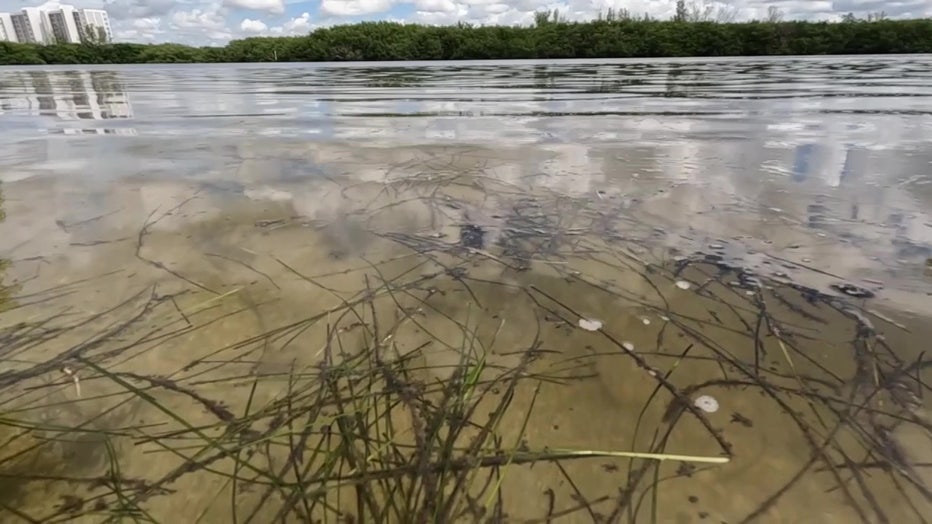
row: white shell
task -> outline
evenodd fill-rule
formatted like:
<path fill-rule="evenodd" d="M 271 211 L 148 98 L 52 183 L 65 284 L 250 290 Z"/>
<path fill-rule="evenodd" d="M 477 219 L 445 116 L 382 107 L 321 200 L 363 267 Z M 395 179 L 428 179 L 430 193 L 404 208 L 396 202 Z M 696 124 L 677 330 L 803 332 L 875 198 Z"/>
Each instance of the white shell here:
<path fill-rule="evenodd" d="M 690 288 L 691 286 L 690 282 L 684 280 L 680 280 L 676 282 L 676 286 L 681 289 L 686 290 Z"/>
<path fill-rule="evenodd" d="M 703 395 L 698 397 L 694 401 L 694 405 L 698 408 L 707 413 L 713 413 L 719 411 L 719 404 L 717 400 L 713 397 L 708 395 Z"/>
<path fill-rule="evenodd" d="M 644 325 L 649 325 L 651 322 L 649 318 L 643 317 L 641 320 Z"/>
<path fill-rule="evenodd" d="M 587 319 L 581 318 L 578 323 L 579 327 L 585 330 L 590 331 L 596 331 L 600 329 L 603 325 L 601 321 L 594 319 Z"/>
<path fill-rule="evenodd" d="M 629 352 L 634 350 L 635 348 L 634 344 L 628 341 L 623 341 L 621 345 L 625 350 L 629 351 Z"/>

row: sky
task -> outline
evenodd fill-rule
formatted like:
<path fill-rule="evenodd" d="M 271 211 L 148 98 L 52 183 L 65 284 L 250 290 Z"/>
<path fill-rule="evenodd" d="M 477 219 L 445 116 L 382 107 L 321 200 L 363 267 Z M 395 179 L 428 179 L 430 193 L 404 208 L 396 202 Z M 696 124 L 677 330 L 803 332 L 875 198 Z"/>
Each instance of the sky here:
<path fill-rule="evenodd" d="M 63 3 L 82 8 L 104 8 L 109 12 L 117 41 L 140 42 L 173 42 L 197 45 L 222 45 L 232 39 L 265 35 L 303 35 L 316 28 L 368 20 L 386 20 L 432 24 L 451 24 L 460 21 L 476 24 L 530 24 L 536 11 L 557 9 L 569 19 L 590 19 L 609 8 L 626 9 L 633 15 L 648 14 L 652 17 L 664 19 L 672 17 L 676 0 L 69 0 Z M 704 1 L 716 10 L 732 13 L 736 19 L 765 18 L 770 6 L 776 6 L 785 19 L 836 20 L 846 13 L 864 16 L 882 11 L 890 18 L 932 17 L 932 0 L 686 0 L 700 4 Z M 14 11 L 31 6 L 55 6 L 60 0 L 0 0 L 0 11 Z"/>

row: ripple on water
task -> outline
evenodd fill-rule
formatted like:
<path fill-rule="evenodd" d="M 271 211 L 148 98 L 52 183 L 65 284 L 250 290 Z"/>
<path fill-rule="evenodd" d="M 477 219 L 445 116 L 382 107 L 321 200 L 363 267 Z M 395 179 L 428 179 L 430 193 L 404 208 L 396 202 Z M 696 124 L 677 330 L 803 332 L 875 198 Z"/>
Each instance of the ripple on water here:
<path fill-rule="evenodd" d="M 367 521 L 371 506 L 392 497 L 420 506 L 453 493 L 457 464 L 480 464 L 472 500 L 498 501 L 513 519 L 610 515 L 621 502 L 636 518 L 668 520 L 694 514 L 732 523 L 764 511 L 762 518 L 804 522 L 819 507 L 819 522 L 916 521 L 928 461 L 927 370 L 920 353 L 929 337 L 927 251 L 931 242 L 930 192 L 921 177 L 932 159 L 928 118 L 932 62 L 923 56 L 574 62 L 3 68 L 0 185 L 0 257 L 10 261 L 0 282 L 8 307 L 0 316 L 0 421 L 0 451 L 0 478 L 14 478 L 16 489 L 0 489 L 0 502 L 35 519 L 72 520 L 138 505 L 157 521 L 196 515 L 210 521 L 330 518 L 333 507 Z M 663 464 L 618 455 L 628 451 L 679 455 Z M 468 513 L 478 506 L 462 498 L 449 505 Z M 442 465 L 431 462 L 452 451 L 462 460 Z M 554 449 L 577 454 L 555 465 Z M 853 470 L 862 482 L 838 489 Z M 362 466 L 379 481 L 359 483 Z M 845 434 L 817 451 L 809 444 Z M 318 482 L 323 479 L 347 482 L 350 490 Z"/>

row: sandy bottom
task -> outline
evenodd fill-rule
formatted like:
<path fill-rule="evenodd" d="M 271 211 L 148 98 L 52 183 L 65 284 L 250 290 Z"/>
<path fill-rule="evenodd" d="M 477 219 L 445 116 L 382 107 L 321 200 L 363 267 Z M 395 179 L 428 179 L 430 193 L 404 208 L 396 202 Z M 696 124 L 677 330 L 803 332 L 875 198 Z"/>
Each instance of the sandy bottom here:
<path fill-rule="evenodd" d="M 260 152 L 242 151 L 234 188 L 171 180 L 127 179 L 93 195 L 72 179 L 29 179 L 4 185 L 3 253 L 8 257 L 0 325 L 0 508 L 4 521 L 99 522 L 112 515 L 186 522 L 354 521 L 359 512 L 354 490 L 313 476 L 326 461 L 314 450 L 337 449 L 338 415 L 355 411 L 334 404 L 322 385 L 341 362 L 374 361 L 410 366 L 410 380 L 434 403 L 463 362 L 483 365 L 472 421 L 483 426 L 507 393 L 508 406 L 494 426 L 500 450 L 602 452 L 598 455 L 492 466 L 466 487 L 457 520 L 491 519 L 513 522 L 921 522 L 932 513 L 932 445 L 924 351 L 932 328 L 916 310 L 926 293 L 898 290 L 895 302 L 845 296 L 826 286 L 838 279 L 750 247 L 754 233 L 730 234 L 721 220 L 712 232 L 662 219 L 661 204 L 643 197 L 640 209 L 611 188 L 596 196 L 540 186 L 533 178 L 504 176 L 513 158 L 498 159 L 498 171 L 478 170 L 467 153 L 443 162 L 391 160 L 404 168 L 376 171 L 373 151 L 354 152 L 357 170 L 344 174 L 347 152 L 331 174 L 312 181 L 263 179 Z M 385 410 L 397 443 L 419 444 L 410 408 L 403 401 Z M 686 456 L 661 462 L 611 455 L 630 451 Z M 325 493 L 328 503 L 305 509 L 294 500 Z M 693 406 L 704 395 L 718 403 L 711 413 Z M 347 479 L 366 468 L 358 464 L 332 474 Z M 457 444 L 465 446 L 480 432 L 471 427 Z M 807 232 L 786 227 L 787 235 L 805 240 Z M 288 488 L 271 485 L 272 478 L 287 479 Z M 676 208 L 675 190 L 663 197 Z M 409 474 L 385 482 L 411 482 Z M 757 260 L 753 273 L 739 267 Z"/>

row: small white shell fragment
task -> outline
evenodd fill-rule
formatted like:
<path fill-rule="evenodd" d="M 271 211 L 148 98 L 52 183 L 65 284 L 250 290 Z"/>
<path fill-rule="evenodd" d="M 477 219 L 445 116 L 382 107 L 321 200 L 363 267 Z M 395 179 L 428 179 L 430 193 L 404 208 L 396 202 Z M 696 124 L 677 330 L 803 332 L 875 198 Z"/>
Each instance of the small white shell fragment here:
<path fill-rule="evenodd" d="M 666 316 L 660 316 L 661 320 L 663 320 L 665 322 L 669 322 L 670 320 L 670 318 Z"/>
<path fill-rule="evenodd" d="M 698 408 L 707 413 L 713 413 L 719 411 L 719 404 L 717 400 L 713 397 L 708 395 L 703 395 L 698 397 L 694 401 L 694 405 Z"/>
<path fill-rule="evenodd" d="M 595 331 L 600 330 L 603 325 L 601 321 L 594 319 L 589 319 L 581 318 L 578 323 L 579 327 L 587 331 Z"/>
<path fill-rule="evenodd" d="M 649 318 L 645 317 L 644 316 L 641 320 L 644 325 L 649 325 L 651 322 Z"/>
<path fill-rule="evenodd" d="M 676 286 L 681 289 L 686 290 L 690 288 L 691 286 L 690 282 L 684 280 L 680 280 L 676 282 Z"/>
<path fill-rule="evenodd" d="M 260 187 L 258 188 L 249 188 L 244 190 L 244 195 L 251 200 L 265 200 L 277 202 L 281 202 L 293 200 L 293 196 L 291 192 L 284 191 L 270 187 Z"/>
<path fill-rule="evenodd" d="M 622 343 L 622 347 L 626 350 L 630 352 L 634 350 L 635 348 L 634 344 L 628 341 L 623 341 Z"/>

